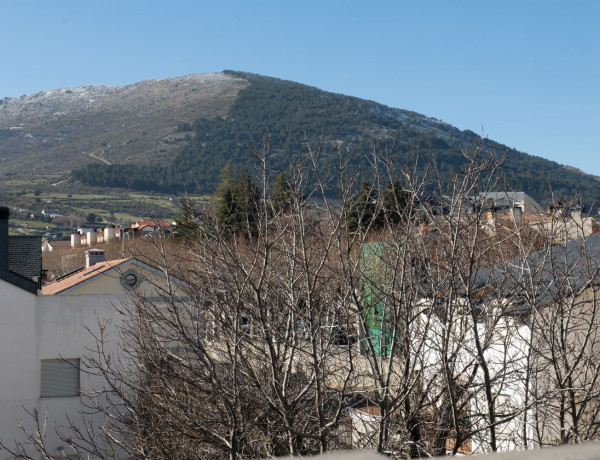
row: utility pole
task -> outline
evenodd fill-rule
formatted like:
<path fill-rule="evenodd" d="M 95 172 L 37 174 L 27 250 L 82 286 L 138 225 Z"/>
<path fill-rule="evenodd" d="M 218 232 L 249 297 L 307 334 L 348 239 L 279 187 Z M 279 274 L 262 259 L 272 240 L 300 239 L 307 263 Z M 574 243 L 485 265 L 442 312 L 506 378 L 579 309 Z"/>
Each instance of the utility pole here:
<path fill-rule="evenodd" d="M 125 257 L 125 242 L 124 223 L 124 219 L 122 218 L 120 219 L 121 231 L 121 259 L 124 259 Z"/>

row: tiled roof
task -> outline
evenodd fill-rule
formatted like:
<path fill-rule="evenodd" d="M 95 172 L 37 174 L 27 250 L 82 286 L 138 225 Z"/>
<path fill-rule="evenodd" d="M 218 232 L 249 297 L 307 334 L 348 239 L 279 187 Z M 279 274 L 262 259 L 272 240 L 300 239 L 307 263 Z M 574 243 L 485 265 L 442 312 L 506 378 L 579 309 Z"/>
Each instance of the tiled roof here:
<path fill-rule="evenodd" d="M 47 284 L 42 287 L 42 295 L 48 295 L 57 294 L 108 271 L 132 259 L 130 258 L 126 258 L 98 263 L 88 268 L 82 269 L 62 278 L 58 281 L 52 282 Z"/>
<path fill-rule="evenodd" d="M 132 225 L 132 228 L 139 229 L 143 228 L 148 226 L 156 228 L 168 228 L 173 226 L 168 222 L 169 221 L 163 219 L 159 220 L 151 219 L 144 219 L 140 221 L 139 221 Z"/>
<path fill-rule="evenodd" d="M 41 276 L 42 262 L 41 238 L 38 236 L 9 236 L 9 271 L 31 280 Z"/>

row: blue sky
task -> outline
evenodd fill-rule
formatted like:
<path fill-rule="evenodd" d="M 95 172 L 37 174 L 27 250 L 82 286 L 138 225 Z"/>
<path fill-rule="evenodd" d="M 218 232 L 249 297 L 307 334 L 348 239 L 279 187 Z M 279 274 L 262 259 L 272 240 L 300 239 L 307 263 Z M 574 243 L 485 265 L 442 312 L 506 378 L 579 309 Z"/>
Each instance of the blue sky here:
<path fill-rule="evenodd" d="M 235 69 L 297 81 L 331 91 L 369 99 L 395 107 L 412 110 L 485 135 L 511 147 L 600 175 L 600 89 L 600 1 L 589 1 L 373 1 L 200 1 L 46 1 L 4 0 L 0 6 L 0 97 L 15 97 L 48 89 L 94 84 L 123 85 L 147 79 Z"/>

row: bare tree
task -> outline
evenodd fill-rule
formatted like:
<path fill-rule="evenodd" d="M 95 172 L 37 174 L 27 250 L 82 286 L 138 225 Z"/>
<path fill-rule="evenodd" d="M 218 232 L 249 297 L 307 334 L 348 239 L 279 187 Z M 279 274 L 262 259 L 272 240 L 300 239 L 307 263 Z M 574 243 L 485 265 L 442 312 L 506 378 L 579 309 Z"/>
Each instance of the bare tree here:
<path fill-rule="evenodd" d="M 477 197 L 499 185 L 498 170 L 502 162 L 484 153 L 483 142 L 464 152 L 465 167 L 445 189 L 433 166 L 416 174 L 417 168 L 398 168 L 386 155 L 375 152 L 368 158 L 371 168 L 360 176 L 347 174 L 348 160 L 339 145 L 317 146 L 305 141 L 305 155 L 279 176 L 276 195 L 270 186 L 279 171 L 271 171 L 269 142 L 256 152 L 256 185 L 246 176 L 230 193 L 231 204 L 199 212 L 187 209 L 188 240 L 177 244 L 159 237 L 146 255 L 163 272 L 166 282 L 149 279 L 154 295 L 135 289 L 116 312 L 123 320 L 120 327 L 101 321 L 94 348 L 88 351 L 81 368 L 103 377 L 106 386 L 86 394 L 87 410 L 103 413 L 105 424 L 95 427 L 75 419 L 61 434 L 66 443 L 82 454 L 108 458 L 120 454 L 149 458 L 232 458 L 309 455 L 348 447 L 366 447 L 393 455 L 414 458 L 447 453 L 506 450 L 558 442 L 575 442 L 596 437 L 598 367 L 593 358 L 597 348 L 597 255 L 588 241 L 577 245 L 577 252 L 553 250 L 554 237 L 534 230 L 515 218 L 493 221 Z M 42 429 L 28 435 L 37 441 L 44 458 Z M 336 159 L 337 168 L 324 169 L 323 157 Z M 242 211 L 233 219 L 223 219 L 223 211 Z M 116 351 L 107 345 L 116 339 L 120 345 Z M 22 444 L 14 452 L 25 456 Z"/>

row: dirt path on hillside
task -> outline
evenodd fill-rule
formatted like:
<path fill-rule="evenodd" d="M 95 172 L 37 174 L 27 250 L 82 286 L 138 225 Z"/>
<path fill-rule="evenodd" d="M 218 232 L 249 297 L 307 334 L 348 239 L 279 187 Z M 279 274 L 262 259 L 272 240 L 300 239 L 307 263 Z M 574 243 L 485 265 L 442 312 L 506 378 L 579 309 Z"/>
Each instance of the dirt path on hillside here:
<path fill-rule="evenodd" d="M 99 157 L 92 153 L 88 153 L 88 155 L 94 158 L 103 162 L 108 165 L 111 165 L 111 163 L 105 159 Z"/>
<path fill-rule="evenodd" d="M 69 180 L 70 178 L 69 176 L 68 178 L 61 180 L 55 183 L 51 184 L 51 186 L 56 186 L 65 182 Z"/>

